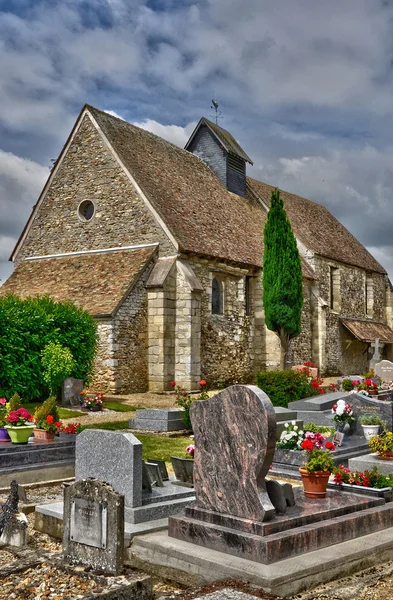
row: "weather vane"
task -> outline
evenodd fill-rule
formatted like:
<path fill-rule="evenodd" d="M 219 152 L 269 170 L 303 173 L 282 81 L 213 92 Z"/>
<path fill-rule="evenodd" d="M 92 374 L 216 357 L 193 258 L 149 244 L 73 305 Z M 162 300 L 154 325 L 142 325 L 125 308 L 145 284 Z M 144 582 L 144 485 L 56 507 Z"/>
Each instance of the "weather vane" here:
<path fill-rule="evenodd" d="M 218 119 L 223 118 L 221 115 L 222 113 L 223 112 L 219 110 L 219 104 L 216 99 L 212 99 L 212 104 L 211 109 L 212 107 L 215 111 L 215 115 L 211 115 L 210 114 L 211 118 L 215 119 L 216 125 L 218 125 Z"/>

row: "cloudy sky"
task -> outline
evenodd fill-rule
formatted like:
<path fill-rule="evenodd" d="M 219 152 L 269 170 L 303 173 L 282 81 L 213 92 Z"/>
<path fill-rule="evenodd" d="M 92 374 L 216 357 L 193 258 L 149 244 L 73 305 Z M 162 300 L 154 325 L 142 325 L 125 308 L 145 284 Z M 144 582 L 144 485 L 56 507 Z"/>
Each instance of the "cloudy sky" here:
<path fill-rule="evenodd" d="M 84 102 L 118 115 L 182 146 L 200 117 L 212 115 L 211 98 L 218 98 L 223 115 L 220 125 L 230 130 L 255 163 L 249 173 L 254 177 L 324 204 L 376 257 L 393 276 L 393 0 L 331 0 L 327 2 L 303 0 L 0 0 L 0 279 L 4 280 L 13 269 L 7 260 L 48 175 L 51 159 L 56 158 Z"/>

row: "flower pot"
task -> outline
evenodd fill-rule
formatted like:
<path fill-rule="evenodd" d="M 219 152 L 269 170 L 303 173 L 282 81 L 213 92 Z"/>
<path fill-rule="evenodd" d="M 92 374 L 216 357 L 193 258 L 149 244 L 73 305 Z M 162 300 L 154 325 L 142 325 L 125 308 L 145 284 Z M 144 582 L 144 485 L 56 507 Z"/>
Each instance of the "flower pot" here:
<path fill-rule="evenodd" d="M 101 406 L 94 406 L 90 407 L 87 407 L 87 410 L 90 412 L 99 412 L 103 409 L 102 408 Z"/>
<path fill-rule="evenodd" d="M 379 431 L 379 425 L 362 425 L 363 431 L 364 436 L 366 440 L 370 440 L 373 437 L 378 435 Z"/>
<path fill-rule="evenodd" d="M 11 440 L 11 439 L 6 428 L 4 427 L 0 427 L 0 442 L 10 442 Z"/>
<path fill-rule="evenodd" d="M 347 421 L 343 421 L 345 422 L 336 422 L 335 428 L 337 432 L 343 433 L 347 435 L 350 431 L 351 427 L 349 422 Z"/>
<path fill-rule="evenodd" d="M 378 454 L 377 457 L 379 459 L 392 460 L 393 458 L 393 451 L 387 451 L 389 452 L 385 452 L 382 454 Z"/>
<path fill-rule="evenodd" d="M 370 396 L 377 396 L 378 394 L 378 390 L 376 389 L 372 389 L 368 390 L 369 397 Z"/>
<path fill-rule="evenodd" d="M 329 470 L 328 472 L 322 471 L 316 471 L 309 474 L 305 468 L 300 468 L 299 471 L 301 475 L 304 489 L 305 496 L 309 498 L 326 498 L 326 493 L 328 481 L 331 474 Z"/>
<path fill-rule="evenodd" d="M 34 424 L 30 425 L 16 427 L 12 426 L 5 426 L 10 436 L 12 444 L 27 444 L 30 436 L 35 428 Z"/>
<path fill-rule="evenodd" d="M 55 431 L 48 431 L 44 429 L 36 428 L 34 430 L 34 438 L 38 441 L 47 441 L 54 440 L 55 435 Z"/>

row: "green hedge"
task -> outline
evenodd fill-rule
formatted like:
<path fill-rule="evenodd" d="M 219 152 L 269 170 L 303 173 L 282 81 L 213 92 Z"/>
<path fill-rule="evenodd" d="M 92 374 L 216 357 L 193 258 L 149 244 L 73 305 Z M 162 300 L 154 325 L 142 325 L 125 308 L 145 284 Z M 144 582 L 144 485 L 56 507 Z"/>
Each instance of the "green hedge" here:
<path fill-rule="evenodd" d="M 28 298 L 24 301 L 12 294 L 0 298 L 0 395 L 9 398 L 17 391 L 24 402 L 48 397 L 49 389 L 44 380 L 41 354 L 47 344 L 51 342 L 58 343 L 70 350 L 75 362 L 71 377 L 83 379 L 86 384 L 90 379 L 92 372 L 97 340 L 96 323 L 89 313 L 69 302 L 56 302 L 48 297 Z"/>
<path fill-rule="evenodd" d="M 319 394 L 311 386 L 306 375 L 294 370 L 286 371 L 271 371 L 261 372 L 257 374 L 256 379 L 257 386 L 263 390 L 269 397 L 274 406 L 280 406 L 286 408 L 289 402 L 297 401 L 303 398 L 314 396 Z"/>

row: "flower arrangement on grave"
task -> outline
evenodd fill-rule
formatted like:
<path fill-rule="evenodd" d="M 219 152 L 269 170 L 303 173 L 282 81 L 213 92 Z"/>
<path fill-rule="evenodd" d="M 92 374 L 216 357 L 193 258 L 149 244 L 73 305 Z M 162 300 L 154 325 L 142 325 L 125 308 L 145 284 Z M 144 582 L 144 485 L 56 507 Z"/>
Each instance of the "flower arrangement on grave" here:
<path fill-rule="evenodd" d="M 344 484 L 355 485 L 365 487 L 380 489 L 387 487 L 393 487 L 393 474 L 385 475 L 378 473 L 378 468 L 375 466 L 371 471 L 366 469 L 363 473 L 358 471 L 354 472 L 343 465 L 338 465 L 340 466 L 335 468 L 333 482 L 339 485 Z"/>
<path fill-rule="evenodd" d="M 95 393 L 89 396 L 84 392 L 81 393 L 83 399 L 82 404 L 83 407 L 89 409 L 87 410 L 92 410 L 101 411 L 103 407 L 103 403 L 105 399 L 104 395 L 100 393 Z"/>
<path fill-rule="evenodd" d="M 289 450 L 301 450 L 301 445 L 304 439 L 304 431 L 296 425 L 296 421 L 292 421 L 291 423 L 285 423 L 284 428 L 276 445 L 277 448 Z"/>
<path fill-rule="evenodd" d="M 15 427 L 23 427 L 32 425 L 33 417 L 25 408 L 20 408 L 10 412 L 6 417 L 6 421 L 8 426 Z"/>
<path fill-rule="evenodd" d="M 195 445 L 193 444 L 191 444 L 187 446 L 186 451 L 186 457 L 190 459 L 193 459 L 194 457 L 195 449 Z"/>
<path fill-rule="evenodd" d="M 192 427 L 190 416 L 190 409 L 191 405 L 194 400 L 205 400 L 209 398 L 206 388 L 207 382 L 203 379 L 199 381 L 200 389 L 200 394 L 196 397 L 192 397 L 190 393 L 184 389 L 181 385 L 177 385 L 175 381 L 172 381 L 170 385 L 176 392 L 176 398 L 175 403 L 180 407 L 184 408 L 183 420 L 187 429 L 191 429 Z"/>
<path fill-rule="evenodd" d="M 316 368 L 316 366 L 312 361 L 307 361 L 303 363 L 304 367 L 299 371 L 307 377 L 310 384 L 312 388 L 316 395 L 319 394 L 326 394 L 325 390 L 322 386 L 324 380 L 317 377 L 313 377 L 311 372 L 311 368 Z"/>
<path fill-rule="evenodd" d="M 332 410 L 333 415 L 334 413 L 333 419 L 335 422 L 338 429 L 342 428 L 347 422 L 350 426 L 350 423 L 356 420 L 353 414 L 353 410 L 351 405 L 341 398 L 338 402 L 333 405 Z"/>
<path fill-rule="evenodd" d="M 353 390 L 355 386 L 354 385 L 354 381 L 348 378 L 346 378 L 342 380 L 341 384 L 343 391 L 349 392 Z"/>
<path fill-rule="evenodd" d="M 83 426 L 79 423 L 70 423 L 67 425 L 62 427 L 61 430 L 64 433 L 68 435 L 74 435 L 79 434 L 83 430 Z"/>
<path fill-rule="evenodd" d="M 61 425 L 57 408 L 56 397 L 52 396 L 45 400 L 36 410 L 34 414 L 34 419 L 36 426 L 34 433 L 34 437 L 40 439 L 53 439 L 55 434 L 59 432 Z"/>
<path fill-rule="evenodd" d="M 305 465 L 299 469 L 302 479 L 305 496 L 312 498 L 324 498 L 326 495 L 326 491 L 329 478 L 335 467 L 335 464 L 330 454 L 331 451 L 335 450 L 335 445 L 331 442 L 326 442 L 321 434 L 311 434 L 311 432 L 306 432 L 304 440 L 301 445 L 302 449 L 307 453 L 307 461 Z"/>
<path fill-rule="evenodd" d="M 363 394 L 364 395 L 376 395 L 378 390 L 378 384 L 373 381 L 369 378 L 367 378 L 360 380 L 356 380 L 353 382 L 354 386 L 358 392 Z"/>
<path fill-rule="evenodd" d="M 385 457 L 393 457 L 393 432 L 388 431 L 384 431 L 380 436 L 376 436 L 372 437 L 369 441 L 369 446 L 372 452 L 376 453 L 380 456 Z"/>

